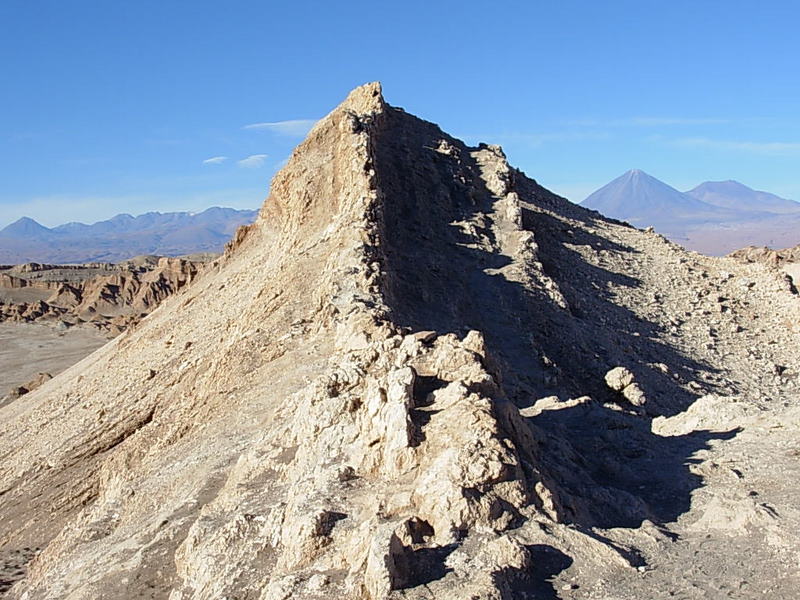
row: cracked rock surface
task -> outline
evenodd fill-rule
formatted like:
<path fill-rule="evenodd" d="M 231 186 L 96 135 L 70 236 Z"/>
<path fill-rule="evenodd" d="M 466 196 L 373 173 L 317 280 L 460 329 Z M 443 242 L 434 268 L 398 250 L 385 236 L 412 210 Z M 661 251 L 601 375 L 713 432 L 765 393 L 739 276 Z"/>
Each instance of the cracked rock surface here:
<path fill-rule="evenodd" d="M 315 127 L 275 178 L 257 223 L 239 230 L 224 257 L 129 330 L 75 366 L 0 410 L 0 592 L 13 599 L 307 599 L 744 598 L 793 598 L 798 588 L 798 534 L 800 303 L 789 281 L 762 266 L 692 254 L 664 239 L 570 204 L 510 166 L 499 146 L 468 147 L 434 126 L 385 103 L 378 83 L 360 87 Z"/>

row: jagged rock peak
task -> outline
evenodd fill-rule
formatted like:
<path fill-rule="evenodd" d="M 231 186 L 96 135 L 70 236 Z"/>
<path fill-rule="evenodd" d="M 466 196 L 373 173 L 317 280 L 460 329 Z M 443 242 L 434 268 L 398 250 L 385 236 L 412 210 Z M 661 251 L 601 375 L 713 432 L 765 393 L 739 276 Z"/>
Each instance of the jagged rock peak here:
<path fill-rule="evenodd" d="M 651 419 L 660 416 L 660 432 L 682 431 L 709 416 L 703 413 L 676 420 L 716 373 L 725 372 L 732 393 L 767 393 L 780 401 L 782 384 L 773 374 L 754 380 L 752 346 L 777 365 L 795 364 L 793 332 L 776 327 L 742 347 L 723 335 L 707 336 L 710 310 L 724 319 L 740 318 L 725 303 L 762 311 L 758 326 L 777 322 L 797 306 L 785 282 L 765 273 L 747 275 L 759 283 L 741 289 L 720 274 L 719 264 L 685 252 L 660 237 L 603 218 L 552 194 L 510 166 L 499 146 L 469 147 L 433 125 L 384 103 L 378 83 L 357 89 L 314 128 L 277 175 L 256 223 L 239 232 L 224 258 L 166 301 L 138 325 L 81 363 L 0 410 L 0 538 L 17 582 L 7 594 L 16 600 L 152 597 L 173 600 L 232 598 L 263 600 L 351 598 L 355 600 L 500 599 L 556 594 L 549 581 L 575 561 L 574 578 L 598 597 L 623 597 L 610 585 L 640 579 L 640 546 L 655 560 L 665 554 L 660 527 L 677 520 L 698 480 L 685 469 L 712 434 L 677 441 L 653 434 Z M 741 518 L 760 527 L 766 517 L 753 507 Z M 710 395 L 704 405 L 716 416 L 723 400 Z M 688 336 L 672 336 L 680 324 Z"/>
<path fill-rule="evenodd" d="M 382 93 L 382 86 L 378 81 L 368 83 L 358 87 L 351 91 L 339 107 L 339 109 L 346 110 L 351 110 L 358 114 L 367 114 L 381 111 L 385 106 L 385 102 Z"/>
<path fill-rule="evenodd" d="M 275 178 L 258 221 L 238 234 L 224 261 L 164 303 L 131 332 L 11 406 L 0 421 L 0 453 L 10 458 L 0 466 L 0 509 L 19 518 L 5 519 L 0 534 L 12 547 L 43 548 L 10 597 L 130 597 L 133 579 L 171 599 L 246 596 L 267 600 L 289 597 L 385 598 L 428 583 L 450 598 L 495 590 L 504 567 L 529 563 L 529 551 L 505 535 L 523 513 L 558 520 L 561 510 L 546 474 L 537 471 L 536 444 L 508 396 L 520 396 L 527 385 L 510 371 L 501 388 L 501 370 L 513 347 L 489 351 L 514 325 L 494 320 L 487 310 L 510 280 L 539 290 L 565 310 L 564 300 L 537 261 L 531 233 L 523 231 L 519 194 L 540 189 L 511 170 L 498 147 L 469 148 L 428 123 L 385 104 L 376 83 L 360 87 L 315 127 Z M 423 572 L 440 569 L 443 555 L 463 546 L 455 574 L 436 585 Z M 496 266 L 499 278 L 482 273 L 486 259 L 506 255 Z M 133 564 L 125 557 L 131 541 L 144 549 Z M 50 482 L 60 478 L 70 483 L 54 488 Z M 35 467 L 47 455 L 47 469 Z"/>

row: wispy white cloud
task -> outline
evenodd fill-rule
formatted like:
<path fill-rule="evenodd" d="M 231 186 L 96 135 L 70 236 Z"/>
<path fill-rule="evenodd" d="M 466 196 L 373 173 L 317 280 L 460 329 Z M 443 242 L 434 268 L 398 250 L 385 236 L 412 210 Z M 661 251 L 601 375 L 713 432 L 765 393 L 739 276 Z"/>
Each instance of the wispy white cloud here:
<path fill-rule="evenodd" d="M 244 126 L 243 129 L 250 130 L 261 130 L 288 136 L 301 137 L 307 134 L 317 121 L 314 119 L 296 119 L 283 121 L 255 123 Z"/>
<path fill-rule="evenodd" d="M 498 139 L 518 140 L 535 145 L 542 145 L 547 143 L 558 142 L 588 140 L 601 140 L 608 139 L 610 135 L 604 132 L 561 131 L 563 132 L 537 133 L 521 133 L 502 135 L 498 136 Z"/>
<path fill-rule="evenodd" d="M 203 164 L 211 164 L 213 165 L 220 164 L 228 160 L 228 157 L 224 156 L 214 156 L 216 157 L 211 157 L 202 161 Z"/>
<path fill-rule="evenodd" d="M 778 155 L 800 153 L 800 142 L 772 142 L 750 141 L 723 140 L 701 137 L 692 137 L 671 140 L 670 144 L 686 147 L 694 147 L 761 154 Z"/>
<path fill-rule="evenodd" d="M 630 117 L 614 119 L 587 119 L 571 121 L 571 125 L 593 127 L 649 127 L 672 126 L 711 125 L 729 123 L 729 120 L 716 118 L 675 117 L 641 116 Z"/>
<path fill-rule="evenodd" d="M 268 155 L 266 154 L 255 154 L 247 157 L 237 162 L 239 166 L 247 168 L 258 168 L 263 166 Z"/>
<path fill-rule="evenodd" d="M 149 144 L 160 146 L 178 146 L 187 144 L 190 141 L 186 139 L 172 138 L 159 138 L 155 139 L 146 139 L 145 142 Z"/>
<path fill-rule="evenodd" d="M 712 118 L 662 117 L 637 116 L 617 119 L 588 119 L 567 121 L 561 124 L 561 130 L 546 132 L 533 132 L 521 130 L 516 131 L 496 132 L 489 134 L 466 134 L 459 136 L 471 142 L 489 140 L 493 142 L 523 144 L 534 147 L 563 142 L 596 141 L 607 140 L 617 136 L 620 128 L 653 128 L 675 126 L 697 126 L 729 123 L 729 120 Z"/>
<path fill-rule="evenodd" d="M 634 117 L 629 120 L 631 125 L 646 126 L 659 126 L 682 125 L 695 125 L 724 124 L 729 123 L 729 120 L 716 118 L 692 118 L 670 117 Z"/>

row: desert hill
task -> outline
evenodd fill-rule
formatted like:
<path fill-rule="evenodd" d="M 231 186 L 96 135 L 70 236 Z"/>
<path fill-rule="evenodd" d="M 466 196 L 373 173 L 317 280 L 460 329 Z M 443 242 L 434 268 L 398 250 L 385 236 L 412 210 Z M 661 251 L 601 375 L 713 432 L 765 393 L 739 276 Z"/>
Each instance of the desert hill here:
<path fill-rule="evenodd" d="M 764 192 L 754 190 L 736 181 L 705 182 L 687 192 L 682 192 L 639 170 L 631 170 L 593 193 L 581 202 L 582 206 L 597 210 L 607 216 L 628 222 L 639 227 L 652 226 L 660 233 L 689 249 L 712 255 L 724 255 L 749 245 L 778 247 L 796 244 L 800 239 L 800 203 Z"/>
<path fill-rule="evenodd" d="M 253 222 L 258 211 L 212 207 L 199 213 L 177 212 L 163 213 L 151 212 L 136 216 L 120 214 L 110 219 L 89 225 L 75 222 L 48 228 L 25 216 L 0 230 L 0 263 L 17 264 L 33 262 L 63 264 L 67 263 L 118 262 L 140 255 L 176 256 L 197 253 L 219 253 L 238 226 Z"/>
<path fill-rule="evenodd" d="M 499 146 L 468 147 L 434 126 L 384 102 L 378 83 L 360 87 L 312 130 L 274 180 L 257 222 L 238 231 L 224 258 L 162 304 L 139 324 L 61 375 L 0 410 L 0 540 L 8 598 L 326 599 L 682 598 L 792 596 L 800 583 L 795 567 L 798 545 L 797 460 L 800 303 L 786 280 L 761 265 L 690 254 L 661 236 L 612 221 L 554 195 L 508 164 Z"/>

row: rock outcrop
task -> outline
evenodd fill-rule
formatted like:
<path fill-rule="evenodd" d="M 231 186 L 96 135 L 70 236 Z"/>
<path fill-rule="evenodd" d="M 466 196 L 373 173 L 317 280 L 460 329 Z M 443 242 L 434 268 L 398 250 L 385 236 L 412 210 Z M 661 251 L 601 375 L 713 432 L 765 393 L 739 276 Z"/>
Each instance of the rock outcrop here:
<path fill-rule="evenodd" d="M 781 249 L 773 249 L 766 247 L 749 246 L 733 252 L 729 254 L 730 257 L 745 263 L 762 263 L 774 267 L 781 267 L 788 264 L 795 263 L 800 263 L 800 245 L 789 248 Z"/>
<path fill-rule="evenodd" d="M 782 279 L 762 269 L 685 252 L 665 239 L 598 216 L 552 194 L 508 164 L 499 146 L 468 147 L 433 125 L 386 104 L 376 83 L 358 88 L 312 130 L 274 181 L 257 222 L 238 233 L 223 258 L 141 322 L 77 365 L 0 411 L 0 534 L 9 598 L 131 598 L 284 600 L 289 598 L 424 599 L 590 598 L 707 597 L 710 589 L 766 589 L 752 569 L 774 579 L 773 596 L 787 598 L 800 582 L 786 561 L 797 549 L 796 459 L 786 454 L 797 431 L 798 332 L 784 323 L 799 316 L 800 304 Z M 780 450 L 784 460 L 731 475 L 732 456 L 765 456 Z M 699 548 L 719 566 L 705 576 L 708 588 L 696 587 Z M 618 397 L 634 384 L 648 402 Z M 727 463 L 714 453 L 725 439 L 732 449 Z M 606 374 L 617 366 L 627 373 L 606 383 Z M 731 403 L 748 407 L 742 411 L 720 411 Z"/>
<path fill-rule="evenodd" d="M 750 246 L 733 252 L 728 256 L 744 263 L 760 263 L 766 265 L 770 268 L 785 273 L 790 279 L 795 289 L 800 288 L 800 245 L 789 248 L 775 250 L 765 247 L 758 247 Z"/>
<path fill-rule="evenodd" d="M 43 372 L 36 375 L 36 376 L 22 385 L 14 387 L 0 402 L 4 402 L 16 399 L 38 388 L 43 384 L 53 378 L 49 373 Z"/>

